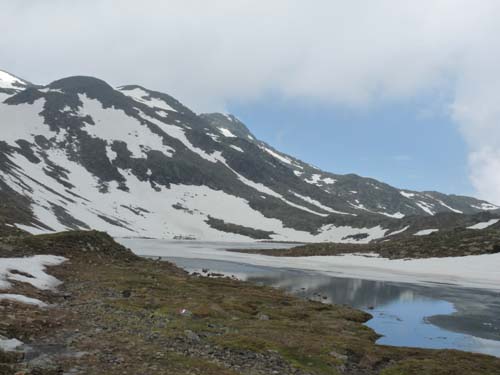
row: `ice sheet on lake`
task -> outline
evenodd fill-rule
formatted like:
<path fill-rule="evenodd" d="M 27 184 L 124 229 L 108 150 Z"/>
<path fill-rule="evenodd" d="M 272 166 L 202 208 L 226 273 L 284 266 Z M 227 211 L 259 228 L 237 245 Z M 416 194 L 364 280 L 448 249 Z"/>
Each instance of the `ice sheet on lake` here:
<path fill-rule="evenodd" d="M 320 272 L 341 277 L 345 277 L 416 283 L 420 284 L 443 283 L 496 290 L 500 290 L 500 273 L 497 268 L 500 263 L 500 254 L 491 254 L 461 257 L 435 258 L 407 260 L 399 259 L 394 260 L 378 257 L 367 257 L 360 255 L 293 257 L 275 257 L 258 254 L 249 254 L 225 251 L 226 249 L 245 248 L 264 248 L 290 247 L 294 244 L 246 243 L 204 242 L 198 241 L 176 241 L 133 239 L 117 239 L 124 245 L 131 248 L 136 254 L 144 256 L 169 257 L 180 257 L 194 259 L 205 259 L 229 261 L 258 266 L 299 269 Z"/>

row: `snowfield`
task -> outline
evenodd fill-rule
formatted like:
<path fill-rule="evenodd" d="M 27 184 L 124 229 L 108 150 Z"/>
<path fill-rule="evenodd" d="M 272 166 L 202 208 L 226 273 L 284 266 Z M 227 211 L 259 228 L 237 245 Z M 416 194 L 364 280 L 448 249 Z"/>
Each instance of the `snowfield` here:
<path fill-rule="evenodd" d="M 380 228 L 360 228 L 324 226 L 318 235 L 285 227 L 280 220 L 266 217 L 260 212 L 252 208 L 245 199 L 203 186 L 173 185 L 169 188 L 153 186 L 147 181 L 141 181 L 128 170 L 119 169 L 130 191 L 123 191 L 115 181 L 108 184 L 106 193 L 102 192 L 99 180 L 80 164 L 72 159 L 63 150 L 49 149 L 44 151 L 45 157 L 38 163 L 34 163 L 21 154 L 15 153 L 7 156 L 13 166 L 9 174 L 0 170 L 0 179 L 19 194 L 33 198 L 32 209 L 36 218 L 51 229 L 17 224 L 19 228 L 34 234 L 68 230 L 67 226 L 61 223 L 54 211 L 56 205 L 91 228 L 106 231 L 115 236 L 142 236 L 171 239 L 178 236 L 211 240 L 227 240 L 250 241 L 248 236 L 221 232 L 210 227 L 206 222 L 209 215 L 228 222 L 276 233 L 272 236 L 274 240 L 295 241 L 343 241 L 344 237 L 368 232 L 370 239 L 384 237 L 385 231 Z M 77 116 L 91 115 L 95 125 L 86 124 L 84 129 L 92 136 L 105 140 L 107 157 L 112 162 L 118 155 L 110 148 L 113 141 L 123 141 L 135 159 L 143 157 L 146 149 L 158 150 L 170 157 L 177 151 L 164 145 L 161 138 L 138 120 L 127 116 L 123 111 L 104 107 L 99 102 L 80 93 L 79 98 L 83 104 L 78 111 Z M 12 131 L 5 133 L 2 140 L 13 146 L 17 146 L 16 140 L 22 139 L 35 143 L 35 136 L 42 135 L 47 139 L 62 140 L 66 134 L 66 130 L 52 131 L 40 115 L 45 105 L 45 99 L 38 99 L 32 105 L 22 104 L 16 106 L 0 105 L 0 117 L 11 125 Z M 324 218 L 331 213 L 340 213 L 309 197 L 294 193 L 301 200 L 317 207 L 318 211 L 291 201 L 263 184 L 249 180 L 230 167 L 220 152 L 208 153 L 192 145 L 185 133 L 186 127 L 164 123 L 141 113 L 141 117 L 157 125 L 170 136 L 180 141 L 186 148 L 213 163 L 220 163 L 233 172 L 242 183 L 259 192 L 279 199 L 289 206 Z M 70 193 L 66 186 L 45 172 L 52 169 L 51 164 L 61 167 L 66 174 L 60 177 L 73 186 Z M 137 89 L 125 93 L 150 103 L 145 91 Z M 120 132 L 108 124 L 120 124 Z M 236 151 L 244 151 L 235 146 Z"/>
<path fill-rule="evenodd" d="M 333 276 L 431 285 L 435 283 L 443 283 L 460 286 L 500 290 L 500 254 L 494 254 L 474 256 L 404 260 L 392 260 L 368 254 L 370 256 L 353 254 L 338 256 L 286 257 L 276 257 L 257 254 L 250 254 L 229 252 L 224 249 L 247 248 L 272 248 L 273 244 L 256 244 L 249 245 L 233 243 L 228 244 L 192 241 L 185 241 L 185 244 L 170 241 L 118 238 L 119 242 L 130 248 L 138 255 L 143 256 L 166 257 L 176 257 L 196 259 L 210 259 L 258 266 L 295 269 L 319 272 Z M 275 249 L 285 246 L 282 244 L 274 244 Z M 294 246 L 290 243 L 287 247 Z"/>
<path fill-rule="evenodd" d="M 245 199 L 203 186 L 171 185 L 170 189 L 159 187 L 154 188 L 148 183 L 141 181 L 127 170 L 120 170 L 130 191 L 124 191 L 118 188 L 118 183 L 113 182 L 108 185 L 108 193 L 104 194 L 99 190 L 99 181 L 81 165 L 68 159 L 64 152 L 57 150 L 47 150 L 47 158 L 67 171 L 67 181 L 74 185 L 72 192 L 78 196 L 68 194 L 66 187 L 58 183 L 44 172 L 43 168 L 50 168 L 44 160 L 37 164 L 32 163 L 22 155 L 15 154 L 9 158 L 17 167 L 10 175 L 0 171 L 0 177 L 14 190 L 21 194 L 36 197 L 32 207 L 36 217 L 55 231 L 63 231 L 69 229 L 59 222 L 51 207 L 54 202 L 64 207 L 69 214 L 87 224 L 90 228 L 106 231 L 114 236 L 141 236 L 171 239 L 178 236 L 209 240 L 250 241 L 248 237 L 237 234 L 221 232 L 210 227 L 206 222 L 209 215 L 233 223 L 237 223 L 244 226 L 274 232 L 273 239 L 283 241 L 326 241 L 367 242 L 373 239 L 384 237 L 387 230 L 379 227 L 367 228 L 337 227 L 333 225 L 326 225 L 321 228 L 318 235 L 285 227 L 280 220 L 265 217 L 261 212 L 253 209 Z M 263 185 L 247 179 L 231 169 L 243 183 L 260 192 L 279 198 L 287 204 L 301 210 L 321 216 L 327 215 L 289 201 L 282 196 Z M 18 227 L 34 234 L 47 233 L 48 229 L 17 224 Z M 360 241 L 342 238 L 366 232 L 368 237 Z M 102 217 L 109 217 L 123 224 L 120 228 Z M 219 155 L 219 161 L 225 163 L 224 159 Z M 173 208 L 181 205 L 183 209 Z"/>

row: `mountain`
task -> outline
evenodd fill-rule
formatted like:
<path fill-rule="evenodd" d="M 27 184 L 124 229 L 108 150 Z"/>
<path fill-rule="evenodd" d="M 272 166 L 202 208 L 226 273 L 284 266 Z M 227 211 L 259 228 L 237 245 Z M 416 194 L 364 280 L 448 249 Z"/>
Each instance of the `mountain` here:
<path fill-rule="evenodd" d="M 308 241 L 365 242 L 405 231 L 410 232 L 434 222 L 475 224 L 485 219 L 494 220 L 497 214 L 481 212 L 498 210 L 497 206 L 475 198 L 430 192 L 420 192 L 398 189 L 376 180 L 355 175 L 340 175 L 326 172 L 279 151 L 255 137 L 245 125 L 232 115 L 218 113 L 197 114 L 171 96 L 136 85 L 128 85 L 115 88 L 100 79 L 78 76 L 61 79 L 44 86 L 36 85 L 0 70 L 0 125 L 3 133 L 0 139 L 0 223 L 36 233 L 74 229 L 100 229 L 116 236 L 142 236 L 160 238 L 190 238 L 220 240 L 267 239 L 289 241 Z"/>

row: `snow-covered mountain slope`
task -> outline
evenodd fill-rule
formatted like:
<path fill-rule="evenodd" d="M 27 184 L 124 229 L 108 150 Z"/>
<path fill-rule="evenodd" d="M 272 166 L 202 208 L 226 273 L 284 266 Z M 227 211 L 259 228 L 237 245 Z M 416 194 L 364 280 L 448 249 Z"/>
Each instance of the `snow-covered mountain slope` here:
<path fill-rule="evenodd" d="M 30 83 L 19 78 L 7 72 L 0 70 L 0 99 L 4 96 L 18 92 L 22 90 L 31 85 Z"/>
<path fill-rule="evenodd" d="M 43 232 L 82 228 L 105 230 L 114 235 L 169 238 L 231 239 L 236 240 L 263 239 L 303 241 L 368 241 L 382 238 L 403 228 L 401 219 L 409 215 L 431 216 L 445 212 L 471 214 L 498 207 L 477 199 L 426 192 L 401 191 L 378 181 L 353 175 L 337 175 L 325 172 L 275 149 L 254 137 L 246 126 L 233 116 L 218 113 L 198 115 L 169 95 L 132 85 L 113 88 L 103 81 L 90 77 L 69 77 L 44 86 L 36 86 L 2 71 L 0 75 L 0 167 L 0 215 L 6 223 L 34 232 Z"/>

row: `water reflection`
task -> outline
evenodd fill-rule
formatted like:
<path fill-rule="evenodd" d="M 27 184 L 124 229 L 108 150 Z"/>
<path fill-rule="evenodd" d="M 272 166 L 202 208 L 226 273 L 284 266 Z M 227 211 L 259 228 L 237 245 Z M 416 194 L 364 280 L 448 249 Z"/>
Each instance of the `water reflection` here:
<path fill-rule="evenodd" d="M 431 287 L 411 284 L 344 278 L 299 270 L 270 268 L 216 260 L 206 260 L 171 257 L 171 261 L 191 272 L 201 272 L 203 268 L 217 273 L 221 273 L 262 285 L 277 287 L 304 298 L 310 298 L 330 303 L 344 304 L 368 311 L 374 317 L 366 324 L 382 335 L 378 343 L 387 345 L 457 349 L 500 356 L 500 295 L 496 292 L 452 287 L 443 285 Z"/>

